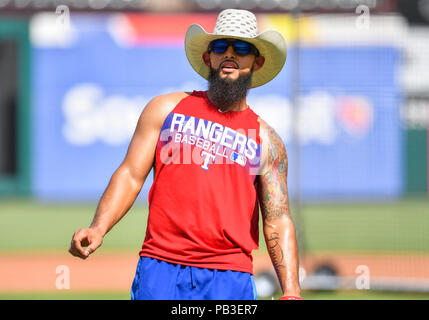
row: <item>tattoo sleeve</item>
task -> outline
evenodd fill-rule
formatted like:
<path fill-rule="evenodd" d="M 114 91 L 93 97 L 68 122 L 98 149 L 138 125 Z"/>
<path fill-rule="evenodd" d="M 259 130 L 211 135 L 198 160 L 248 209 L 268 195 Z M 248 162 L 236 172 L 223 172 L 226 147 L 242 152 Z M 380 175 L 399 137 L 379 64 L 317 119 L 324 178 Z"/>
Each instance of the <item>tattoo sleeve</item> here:
<path fill-rule="evenodd" d="M 261 208 L 264 219 L 268 221 L 279 217 L 285 214 L 289 214 L 289 208 L 287 192 L 287 179 L 288 165 L 286 151 L 283 143 L 281 139 L 278 135 L 272 128 L 269 128 L 262 133 L 263 145 L 265 155 L 263 160 L 259 177 L 258 191 Z"/>
<path fill-rule="evenodd" d="M 292 295 L 299 295 L 298 270 L 298 253 L 294 226 L 290 214 L 289 207 L 287 183 L 288 163 L 286 151 L 284 144 L 278 134 L 266 124 L 261 126 L 262 152 L 263 154 L 260 171 L 257 180 L 257 191 L 262 214 L 264 235 L 268 252 L 279 280 L 283 292 Z"/>

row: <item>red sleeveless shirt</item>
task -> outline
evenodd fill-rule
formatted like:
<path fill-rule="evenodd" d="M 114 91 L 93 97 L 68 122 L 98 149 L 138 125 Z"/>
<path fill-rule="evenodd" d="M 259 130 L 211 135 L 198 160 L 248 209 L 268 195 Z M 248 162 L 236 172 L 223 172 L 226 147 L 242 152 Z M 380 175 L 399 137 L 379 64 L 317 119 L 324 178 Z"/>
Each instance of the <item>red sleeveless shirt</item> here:
<path fill-rule="evenodd" d="M 255 179 L 260 163 L 261 152 L 258 117 L 249 107 L 242 111 L 220 112 L 217 107 L 208 100 L 205 92 L 195 92 L 181 100 L 164 121 L 156 148 L 155 177 L 149 193 L 149 212 L 147 229 L 140 255 L 180 264 L 205 268 L 240 271 L 253 273 L 251 251 L 258 248 L 258 219 L 259 210 L 255 184 Z"/>

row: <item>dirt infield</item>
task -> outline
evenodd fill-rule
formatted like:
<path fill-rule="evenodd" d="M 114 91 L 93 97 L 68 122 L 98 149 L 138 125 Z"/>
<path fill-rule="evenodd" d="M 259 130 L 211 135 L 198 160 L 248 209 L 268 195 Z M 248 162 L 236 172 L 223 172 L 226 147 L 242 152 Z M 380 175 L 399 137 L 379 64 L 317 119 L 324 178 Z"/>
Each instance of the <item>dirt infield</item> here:
<path fill-rule="evenodd" d="M 40 253 L 36 254 L 26 253 L 16 253 L 5 255 L 0 255 L 0 291 L 48 291 L 57 290 L 57 284 L 65 275 L 66 269 L 69 273 L 70 285 L 70 289 L 83 291 L 90 290 L 129 290 L 133 279 L 137 264 L 138 258 L 138 254 L 122 253 L 96 253 L 85 260 L 78 259 L 65 252 L 64 254 L 60 253 Z M 65 265 L 67 269 L 60 267 Z"/>
<path fill-rule="evenodd" d="M 95 290 L 118 291 L 126 291 L 130 289 L 138 261 L 138 253 L 111 253 L 97 252 L 86 260 L 81 260 L 72 256 L 66 252 L 62 253 L 20 253 L 0 254 L 0 292 L 47 291 L 58 290 L 57 286 L 65 276 L 69 275 L 70 290 L 83 291 Z M 429 256 L 413 255 L 392 255 L 322 254 L 306 256 L 301 258 L 301 265 L 309 275 L 317 266 L 329 264 L 334 267 L 339 275 L 350 276 L 357 276 L 356 269 L 360 264 L 368 267 L 372 276 L 388 277 L 429 278 Z M 273 270 L 268 256 L 263 254 L 256 254 L 254 261 L 254 269 L 255 273 L 265 270 Z"/>

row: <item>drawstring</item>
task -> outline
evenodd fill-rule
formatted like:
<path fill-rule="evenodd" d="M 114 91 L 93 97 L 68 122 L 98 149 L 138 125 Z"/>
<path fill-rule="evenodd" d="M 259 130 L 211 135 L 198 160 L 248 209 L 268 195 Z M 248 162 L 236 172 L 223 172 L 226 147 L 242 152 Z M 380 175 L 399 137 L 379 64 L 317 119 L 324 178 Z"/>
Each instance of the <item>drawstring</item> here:
<path fill-rule="evenodd" d="M 189 270 L 190 268 L 190 276 L 191 286 L 192 290 L 194 288 L 196 288 L 193 278 L 192 268 L 193 269 L 190 265 Z"/>

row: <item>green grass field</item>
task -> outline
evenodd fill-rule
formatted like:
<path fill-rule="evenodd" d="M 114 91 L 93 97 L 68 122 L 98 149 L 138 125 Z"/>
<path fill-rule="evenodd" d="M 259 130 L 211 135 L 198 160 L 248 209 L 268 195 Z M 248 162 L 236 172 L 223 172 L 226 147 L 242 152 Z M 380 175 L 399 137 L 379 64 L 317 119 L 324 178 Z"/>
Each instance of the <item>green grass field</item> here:
<path fill-rule="evenodd" d="M 296 220 L 304 225 L 304 246 L 307 251 L 314 251 L 377 252 L 429 253 L 429 198 L 419 199 L 407 199 L 400 201 L 394 201 L 386 203 L 372 203 L 304 205 L 301 210 L 301 220 Z"/>
<path fill-rule="evenodd" d="M 297 226 L 303 226 L 303 232 L 298 233 L 302 248 L 309 252 L 327 251 L 342 252 L 395 252 L 416 253 L 424 255 L 429 254 L 429 199 L 421 198 L 382 203 L 305 204 L 299 211 L 292 209 Z M 67 250 L 74 230 L 90 225 L 97 203 L 75 204 L 48 204 L 26 199 L 0 199 L 0 253 L 23 251 L 60 251 Z M 137 252 L 140 248 L 145 234 L 147 214 L 147 206 L 140 204 L 136 204 L 106 237 L 100 251 L 111 251 L 115 250 Z M 129 299 L 129 292 L 79 292 L 73 292 L 35 293 L 0 293 L 0 299 Z M 429 299 L 429 294 L 376 292 L 370 291 L 344 292 L 306 292 L 302 295 L 308 299 Z M 260 235 L 260 250 L 266 251 L 262 235 Z"/>
<path fill-rule="evenodd" d="M 96 208 L 96 203 L 82 204 L 53 204 L 39 203 L 32 201 L 0 200 L 0 252 L 22 250 L 67 250 L 74 231 L 80 228 L 89 226 Z M 147 214 L 147 207 L 142 205 L 136 205 L 128 213 L 105 238 L 101 250 L 139 250 L 145 233 Z"/>
<path fill-rule="evenodd" d="M 416 252 L 424 254 L 429 254 L 429 199 L 410 199 L 401 201 L 386 203 L 360 204 L 307 204 L 302 206 L 299 216 L 292 210 L 297 226 L 302 225 L 303 232 L 299 236 L 306 251 L 385 252 Z M 91 222 L 97 203 L 81 204 L 49 204 L 17 199 L 13 200 L 0 199 L 0 252 L 20 250 L 63 250 L 68 247 L 74 231 L 79 228 L 88 226 Z M 128 214 L 117 224 L 105 238 L 103 245 L 103 250 L 138 250 L 145 234 L 147 214 L 147 206 L 140 204 L 135 204 Z M 260 241 L 261 250 L 265 250 L 262 235 Z"/>

